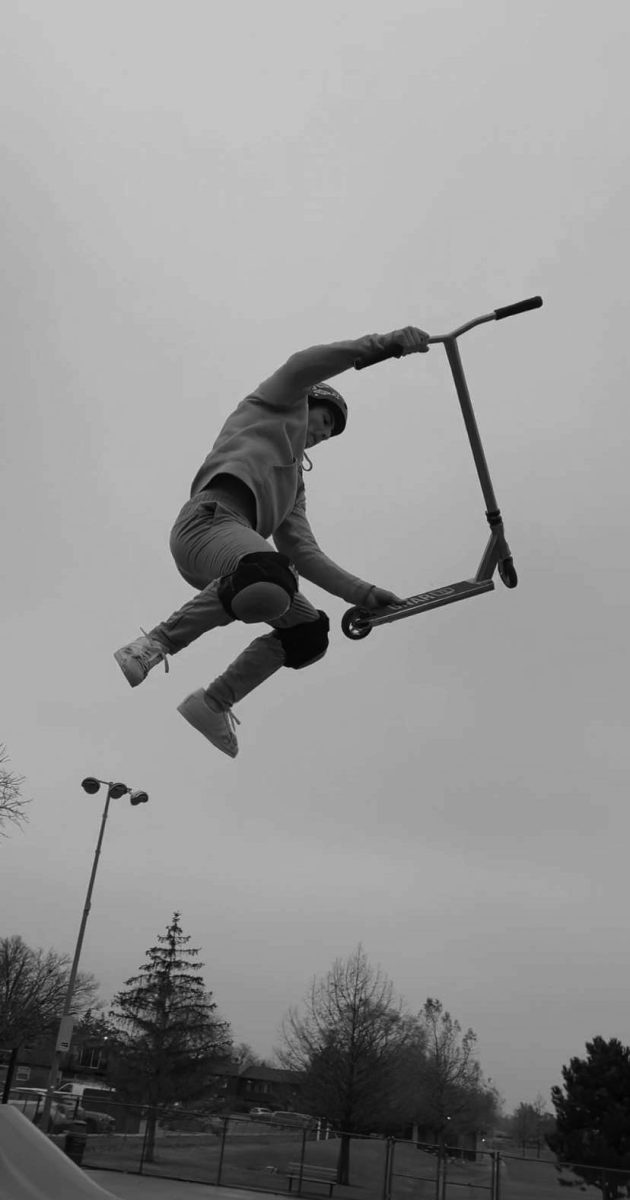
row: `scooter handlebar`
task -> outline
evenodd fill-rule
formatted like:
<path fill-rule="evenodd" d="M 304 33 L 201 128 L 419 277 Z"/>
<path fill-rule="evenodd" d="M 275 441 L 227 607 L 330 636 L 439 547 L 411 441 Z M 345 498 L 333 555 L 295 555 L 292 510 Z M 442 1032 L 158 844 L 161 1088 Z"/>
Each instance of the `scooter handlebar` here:
<path fill-rule="evenodd" d="M 507 306 L 502 307 L 474 319 L 447 334 L 437 335 L 428 338 L 429 344 L 442 343 L 452 343 L 459 337 L 470 330 L 484 323 L 497 320 L 541 307 L 544 302 L 539 295 Z"/>
<path fill-rule="evenodd" d="M 501 319 L 542 307 L 543 301 L 541 296 L 535 296 L 516 303 L 498 308 L 493 311 L 472 320 L 447 334 L 431 336 L 427 338 L 427 343 L 431 344 L 451 342 L 464 333 L 483 323 Z M 354 364 L 355 369 L 360 370 L 393 357 L 401 357 L 405 351 L 401 344 L 394 344 L 386 351 L 367 359 L 357 359 Z"/>
<path fill-rule="evenodd" d="M 502 307 L 495 310 L 495 318 L 498 320 L 527 311 L 541 307 L 543 303 L 542 296 L 535 296 L 514 304 Z"/>

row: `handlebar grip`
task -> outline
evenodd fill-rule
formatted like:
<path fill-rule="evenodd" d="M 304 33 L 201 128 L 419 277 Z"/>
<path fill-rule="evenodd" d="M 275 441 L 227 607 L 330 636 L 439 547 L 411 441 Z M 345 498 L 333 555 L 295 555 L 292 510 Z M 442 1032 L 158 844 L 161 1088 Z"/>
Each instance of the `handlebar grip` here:
<path fill-rule="evenodd" d="M 404 347 L 399 343 L 394 345 L 389 349 L 369 358 L 365 357 L 355 360 L 354 367 L 357 371 L 386 360 L 393 357 L 398 358 L 404 354 Z"/>
<path fill-rule="evenodd" d="M 541 307 L 544 304 L 541 296 L 535 296 L 517 303 L 499 308 L 495 310 L 495 318 L 498 320 L 527 311 Z"/>

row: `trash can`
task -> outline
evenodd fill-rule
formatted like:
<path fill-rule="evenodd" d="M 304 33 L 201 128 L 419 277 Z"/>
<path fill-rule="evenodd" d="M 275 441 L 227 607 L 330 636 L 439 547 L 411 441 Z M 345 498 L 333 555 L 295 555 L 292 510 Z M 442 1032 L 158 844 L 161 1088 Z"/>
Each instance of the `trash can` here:
<path fill-rule="evenodd" d="M 65 1138 L 64 1150 L 67 1156 L 71 1158 L 77 1164 L 81 1166 L 87 1141 L 87 1123 L 84 1121 L 74 1121 L 70 1127 Z"/>

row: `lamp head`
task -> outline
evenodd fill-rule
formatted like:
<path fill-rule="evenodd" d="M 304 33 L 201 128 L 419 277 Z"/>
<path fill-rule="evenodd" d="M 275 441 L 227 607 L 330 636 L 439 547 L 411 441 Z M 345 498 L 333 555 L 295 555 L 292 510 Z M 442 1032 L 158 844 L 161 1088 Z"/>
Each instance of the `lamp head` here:
<path fill-rule="evenodd" d="M 117 782 L 110 785 L 109 791 L 112 798 L 116 799 L 120 798 L 128 792 L 129 790 L 125 784 L 120 782 Z"/>
<path fill-rule="evenodd" d="M 145 803 L 147 803 L 149 798 L 147 793 L 143 791 L 138 790 L 130 792 L 130 804 L 134 806 Z"/>
<path fill-rule="evenodd" d="M 100 781 L 93 777 L 86 777 L 82 782 L 82 788 L 89 794 L 94 794 L 98 792 L 100 788 Z"/>

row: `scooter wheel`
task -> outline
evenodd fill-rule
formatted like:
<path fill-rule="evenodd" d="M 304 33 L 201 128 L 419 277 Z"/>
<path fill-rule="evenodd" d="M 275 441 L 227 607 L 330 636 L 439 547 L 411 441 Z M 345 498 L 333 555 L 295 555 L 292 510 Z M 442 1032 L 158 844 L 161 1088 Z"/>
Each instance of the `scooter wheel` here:
<path fill-rule="evenodd" d="M 510 556 L 499 562 L 498 567 L 500 577 L 505 586 L 509 588 L 515 588 L 518 583 L 518 578 L 516 570 L 514 566 L 513 558 Z"/>
<path fill-rule="evenodd" d="M 366 637 L 371 631 L 371 626 L 369 622 L 369 617 L 366 610 L 357 607 L 353 607 L 346 612 L 342 618 L 341 624 L 342 630 L 346 637 L 352 640 L 360 640 Z"/>

